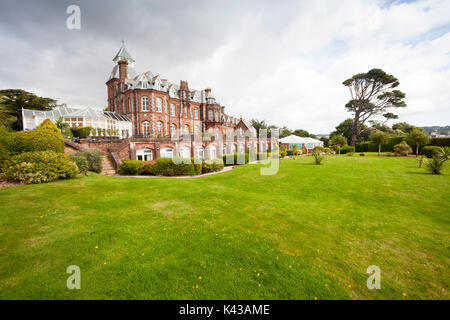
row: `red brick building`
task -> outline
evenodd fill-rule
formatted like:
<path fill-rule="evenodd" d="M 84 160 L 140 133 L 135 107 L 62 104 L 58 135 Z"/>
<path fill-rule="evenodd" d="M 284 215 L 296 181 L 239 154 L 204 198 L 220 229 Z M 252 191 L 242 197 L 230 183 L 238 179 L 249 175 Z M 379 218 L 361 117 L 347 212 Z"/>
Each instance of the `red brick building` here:
<path fill-rule="evenodd" d="M 226 114 L 225 109 L 213 96 L 210 88 L 199 90 L 191 89 L 187 81 L 180 81 L 178 85 L 162 78 L 158 75 L 153 75 L 151 71 L 137 73 L 135 69 L 135 61 L 123 45 L 113 59 L 115 65 L 107 82 L 108 107 L 110 111 L 127 116 L 132 122 L 132 136 L 129 140 L 129 147 L 128 156 L 132 159 L 148 160 L 160 157 L 170 157 L 177 156 L 188 157 L 220 158 L 224 153 L 244 152 L 253 148 L 256 152 L 265 151 L 269 146 L 269 141 L 259 142 L 256 136 L 256 131 L 249 122 Z M 127 157 L 127 152 L 121 150 L 121 157 Z"/>

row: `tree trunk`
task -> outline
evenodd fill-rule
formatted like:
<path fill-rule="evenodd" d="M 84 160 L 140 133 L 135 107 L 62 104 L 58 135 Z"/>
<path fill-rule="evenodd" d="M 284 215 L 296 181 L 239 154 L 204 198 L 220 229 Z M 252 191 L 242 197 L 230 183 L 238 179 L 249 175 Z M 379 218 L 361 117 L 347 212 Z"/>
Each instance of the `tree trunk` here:
<path fill-rule="evenodd" d="M 359 133 L 359 112 L 355 112 L 355 116 L 353 121 L 352 132 L 352 137 L 351 142 L 350 144 L 355 147 L 356 143 Z"/>
<path fill-rule="evenodd" d="M 381 144 L 379 144 L 378 152 L 378 156 L 380 156 L 381 150 Z"/>
<path fill-rule="evenodd" d="M 416 147 L 416 158 L 418 155 L 419 144 L 417 142 Z"/>

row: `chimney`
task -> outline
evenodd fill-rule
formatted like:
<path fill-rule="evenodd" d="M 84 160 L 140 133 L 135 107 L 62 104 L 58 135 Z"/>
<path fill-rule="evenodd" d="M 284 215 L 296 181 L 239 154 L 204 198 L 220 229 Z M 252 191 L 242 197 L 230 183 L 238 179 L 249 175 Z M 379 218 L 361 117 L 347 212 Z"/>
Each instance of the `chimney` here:
<path fill-rule="evenodd" d="M 124 82 L 127 77 L 127 68 L 128 64 L 127 60 L 123 59 L 118 62 L 119 66 L 119 80 L 120 82 Z"/>
<path fill-rule="evenodd" d="M 205 92 L 207 96 L 211 93 L 211 88 L 207 87 L 209 88 L 205 88 Z"/>

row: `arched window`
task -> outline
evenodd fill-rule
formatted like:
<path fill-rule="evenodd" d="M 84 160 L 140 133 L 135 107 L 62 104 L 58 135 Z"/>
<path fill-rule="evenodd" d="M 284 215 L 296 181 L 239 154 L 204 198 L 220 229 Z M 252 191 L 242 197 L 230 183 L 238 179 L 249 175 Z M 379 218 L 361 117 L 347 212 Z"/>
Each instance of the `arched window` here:
<path fill-rule="evenodd" d="M 148 111 L 148 98 L 147 96 L 143 96 L 142 99 L 142 111 Z"/>
<path fill-rule="evenodd" d="M 153 160 L 153 153 L 151 149 L 140 149 L 136 151 L 136 159 L 142 161 L 148 161 Z"/>
<path fill-rule="evenodd" d="M 195 158 L 203 160 L 204 158 L 204 151 L 203 147 L 196 147 L 195 150 Z"/>
<path fill-rule="evenodd" d="M 143 133 L 146 137 L 147 136 L 150 134 L 150 123 L 148 121 L 144 121 L 143 124 Z"/>
<path fill-rule="evenodd" d="M 162 99 L 158 97 L 157 99 L 156 97 L 156 111 L 158 112 L 162 112 Z"/>
<path fill-rule="evenodd" d="M 181 147 L 180 150 L 180 157 L 182 158 L 189 159 L 191 158 L 191 154 L 190 149 L 189 147 Z"/>
<path fill-rule="evenodd" d="M 171 135 L 172 137 L 176 137 L 177 135 L 176 129 L 176 125 L 172 123 L 170 126 Z"/>
<path fill-rule="evenodd" d="M 173 158 L 173 149 L 171 148 L 162 148 L 160 151 L 160 157 L 163 158 Z"/>
<path fill-rule="evenodd" d="M 194 108 L 194 119 L 198 119 L 198 108 Z"/>
<path fill-rule="evenodd" d="M 175 106 L 174 104 L 170 104 L 170 116 L 175 116 Z"/>
<path fill-rule="evenodd" d="M 222 145 L 222 155 L 228 154 L 227 153 L 227 146 L 226 145 Z"/>
<path fill-rule="evenodd" d="M 208 115 L 209 120 L 213 121 L 213 111 L 211 110 L 209 110 Z"/>
<path fill-rule="evenodd" d="M 160 121 L 158 121 L 157 124 L 157 133 L 158 135 L 162 135 L 163 131 L 163 123 Z"/>
<path fill-rule="evenodd" d="M 189 127 L 190 126 L 186 125 L 184 127 L 184 132 L 185 134 L 189 134 Z"/>

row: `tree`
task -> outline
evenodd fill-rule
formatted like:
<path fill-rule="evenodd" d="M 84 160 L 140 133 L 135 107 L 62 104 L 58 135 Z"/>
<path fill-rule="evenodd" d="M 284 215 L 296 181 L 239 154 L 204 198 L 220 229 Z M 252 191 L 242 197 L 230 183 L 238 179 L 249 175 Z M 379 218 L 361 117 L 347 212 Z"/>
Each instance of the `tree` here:
<path fill-rule="evenodd" d="M 404 134 L 408 134 L 416 127 L 405 122 L 399 122 L 401 123 L 397 123 L 393 125 L 392 124 L 392 129 L 395 130 L 399 130 L 403 132 Z"/>
<path fill-rule="evenodd" d="M 340 154 L 340 148 L 345 145 L 347 144 L 347 139 L 342 135 L 334 135 L 330 140 L 330 144 L 333 145 L 337 146 Z"/>
<path fill-rule="evenodd" d="M 408 142 L 412 145 L 416 145 L 416 158 L 418 155 L 418 153 L 420 145 L 423 145 L 429 142 L 430 138 L 427 132 L 421 128 L 416 127 L 408 134 L 407 138 Z"/>
<path fill-rule="evenodd" d="M 389 138 L 389 135 L 386 133 L 382 131 L 376 131 L 371 134 L 370 139 L 372 142 L 378 145 L 378 156 L 380 156 L 381 149 L 381 145 L 386 142 Z"/>
<path fill-rule="evenodd" d="M 292 135 L 292 131 L 285 126 L 284 127 L 280 129 L 279 136 L 279 138 L 282 138 Z"/>
<path fill-rule="evenodd" d="M 19 89 L 8 89 L 4 90 L 0 90 L 0 99 L 2 108 L 5 108 L 10 116 L 15 118 L 15 122 L 14 129 L 18 130 L 22 130 L 23 127 L 22 122 L 22 108 L 28 109 L 48 111 L 58 106 L 56 100 L 50 98 L 40 97 L 32 93 Z"/>
<path fill-rule="evenodd" d="M 351 100 L 345 105 L 346 110 L 354 114 L 352 129 L 351 145 L 355 145 L 361 131 L 361 127 L 367 120 L 383 113 L 389 108 L 395 108 L 406 107 L 406 103 L 403 101 L 405 94 L 398 90 L 391 90 L 399 86 L 398 79 L 380 69 L 373 69 L 366 73 L 359 73 L 344 81 L 343 85 L 349 88 L 351 96 Z"/>
<path fill-rule="evenodd" d="M 251 121 L 251 125 L 255 128 L 257 136 L 259 136 L 260 130 L 263 129 L 267 129 L 267 125 L 265 121 L 266 120 L 259 121 L 255 119 L 252 119 Z"/>
<path fill-rule="evenodd" d="M 319 140 L 323 142 L 324 142 L 324 147 L 329 147 L 329 143 L 330 139 L 324 136 L 325 137 L 321 137 Z"/>

